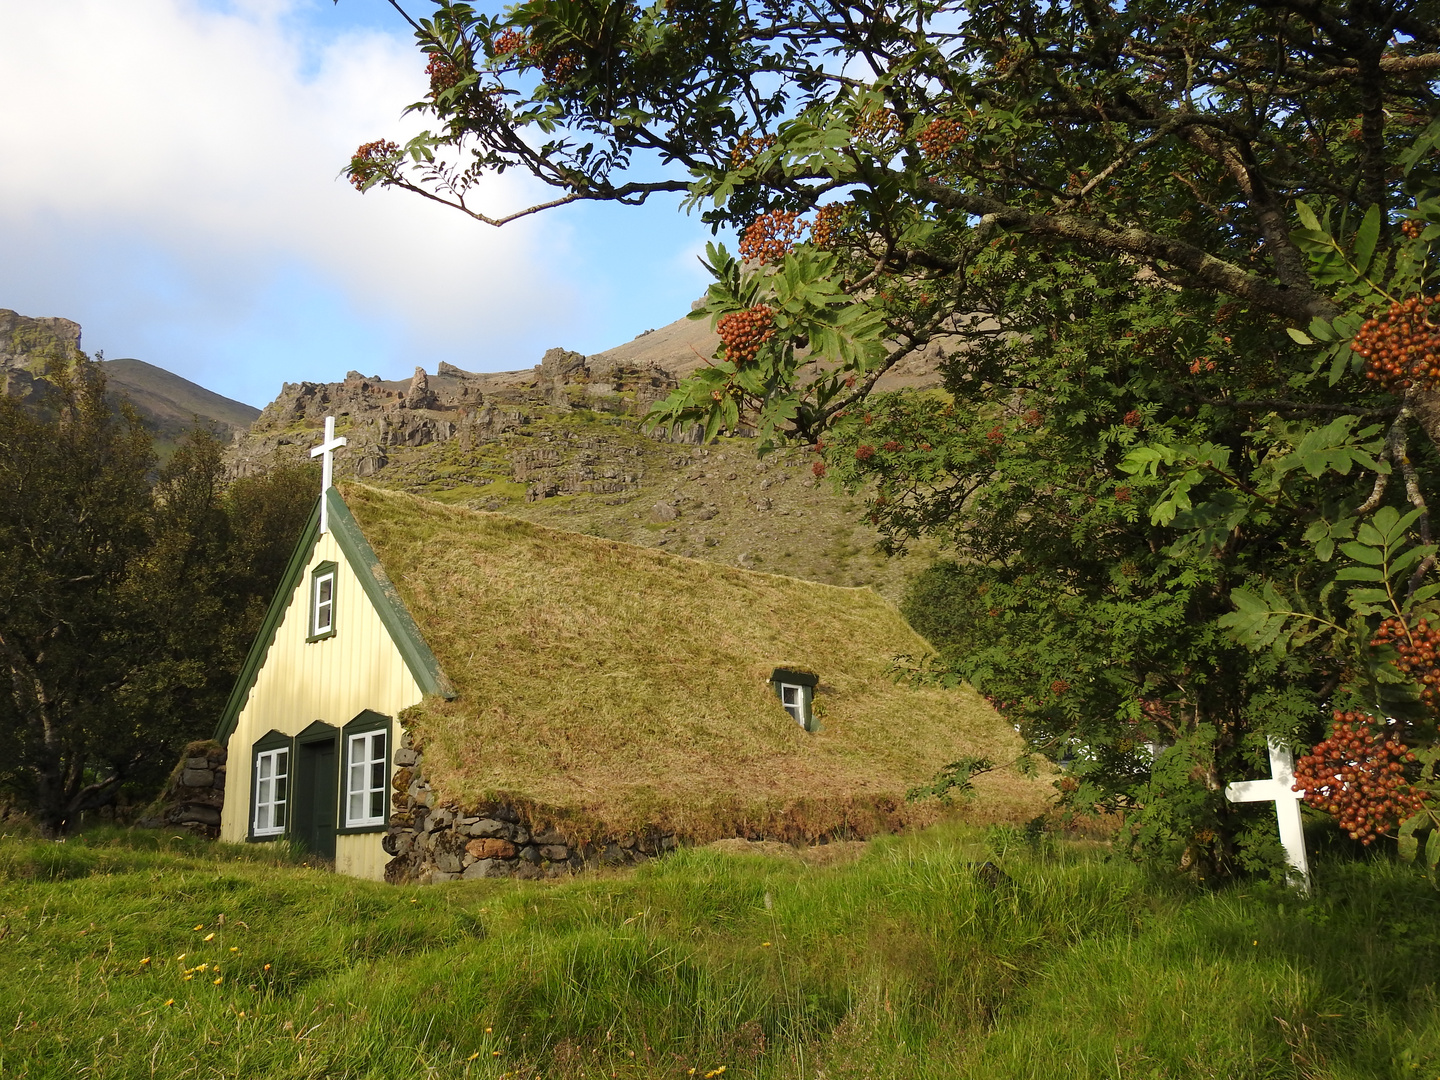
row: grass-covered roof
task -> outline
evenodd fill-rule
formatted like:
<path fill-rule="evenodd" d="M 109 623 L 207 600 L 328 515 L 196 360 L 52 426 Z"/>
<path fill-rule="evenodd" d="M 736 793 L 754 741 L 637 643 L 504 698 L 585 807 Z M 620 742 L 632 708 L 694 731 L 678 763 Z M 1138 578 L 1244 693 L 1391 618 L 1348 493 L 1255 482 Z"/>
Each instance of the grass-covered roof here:
<path fill-rule="evenodd" d="M 536 817 L 599 829 L 670 828 L 700 839 L 739 832 L 811 837 L 845 827 L 863 833 L 934 817 L 936 807 L 904 804 L 904 793 L 965 754 L 1011 760 L 1019 748 L 1018 736 L 974 691 L 898 685 L 885 671 L 894 656 L 929 651 L 891 605 L 869 589 L 849 589 L 730 568 L 351 483 L 341 492 L 458 694 L 453 700 L 428 699 L 404 718 L 425 752 L 425 773 L 442 801 L 469 807 L 504 798 L 526 806 Z M 1039 812 L 1042 787 L 1007 770 L 980 778 L 973 816 L 1011 819 Z M 820 677 L 814 701 L 821 730 L 807 733 L 783 711 L 768 680 L 776 667 L 808 669 Z"/>

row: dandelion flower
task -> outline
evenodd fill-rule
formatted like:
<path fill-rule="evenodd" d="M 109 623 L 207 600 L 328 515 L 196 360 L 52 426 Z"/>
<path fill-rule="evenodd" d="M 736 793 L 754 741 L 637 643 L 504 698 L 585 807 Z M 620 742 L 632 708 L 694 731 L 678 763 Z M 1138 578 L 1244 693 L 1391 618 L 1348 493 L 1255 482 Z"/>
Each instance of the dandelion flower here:
<path fill-rule="evenodd" d="M 166 1001 L 162 1007 L 167 1007 L 173 1005 L 176 999 L 171 998 Z"/>
<path fill-rule="evenodd" d="M 187 954 L 183 952 L 176 957 L 176 961 L 179 962 L 184 960 Z"/>
<path fill-rule="evenodd" d="M 492 1052 L 492 1057 L 496 1057 L 500 1056 L 500 1051 L 496 1050 Z"/>
<path fill-rule="evenodd" d="M 218 986 L 222 984 L 224 980 L 223 981 L 223 976 L 213 980 L 213 985 Z"/>
<path fill-rule="evenodd" d="M 484 1028 L 486 1034 L 488 1034 L 492 1033 L 493 1028 L 489 1027 Z"/>
<path fill-rule="evenodd" d="M 203 929 L 204 923 L 196 925 L 193 929 L 196 931 Z"/>
<path fill-rule="evenodd" d="M 140 961 L 141 966 L 147 965 L 151 963 L 151 957 L 147 956 Z"/>
<path fill-rule="evenodd" d="M 207 935 L 203 940 L 207 942 L 211 941 L 215 936 L 215 932 L 211 932 L 211 933 Z"/>
<path fill-rule="evenodd" d="M 771 947 L 772 943 L 769 941 L 762 942 L 762 947 L 766 948 Z"/>
<path fill-rule="evenodd" d="M 481 1052 L 477 1051 L 471 1054 L 467 1059 L 467 1061 L 475 1061 L 480 1055 Z"/>
<path fill-rule="evenodd" d="M 229 950 L 230 952 L 234 953 L 238 952 L 238 947 L 230 947 Z"/>

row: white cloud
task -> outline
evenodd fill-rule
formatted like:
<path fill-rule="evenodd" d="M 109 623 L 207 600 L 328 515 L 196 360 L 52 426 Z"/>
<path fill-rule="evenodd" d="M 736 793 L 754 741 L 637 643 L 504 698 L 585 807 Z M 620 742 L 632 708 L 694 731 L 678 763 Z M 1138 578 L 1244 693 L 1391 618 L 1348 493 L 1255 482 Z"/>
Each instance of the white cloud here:
<path fill-rule="evenodd" d="M 203 9 L 197 0 L 74 0 L 62 6 L 23 0 L 0 0 L 0 252 L 0 306 L 8 306 L 6 290 L 50 306 L 30 314 L 71 314 L 102 299 L 64 296 L 66 273 L 77 292 L 108 288 L 114 332 L 146 334 L 125 320 L 171 317 L 214 327 L 239 326 L 260 307 L 276 304 L 275 287 L 287 274 L 311 280 L 357 323 L 412 339 L 417 335 L 454 355 L 477 354 L 481 339 L 503 346 L 517 325 L 564 301 L 571 285 L 554 279 L 552 250 L 566 234 L 540 220 L 495 230 L 403 193 L 375 191 L 359 197 L 338 174 L 356 145 L 382 136 L 402 140 L 416 123 L 398 118 L 399 109 L 425 91 L 421 59 L 408 37 L 356 31 L 311 46 L 295 29 L 290 0 L 250 0 L 229 13 Z M 492 205 L 511 209 L 527 202 L 528 183 L 508 173 L 487 183 Z M 117 296 L 130 308 L 128 317 L 113 312 Z M 56 275 L 53 287 L 36 283 L 41 272 Z M 319 371 L 295 371 L 286 378 L 322 377 Z M 106 274 L 84 263 L 105 260 Z"/>

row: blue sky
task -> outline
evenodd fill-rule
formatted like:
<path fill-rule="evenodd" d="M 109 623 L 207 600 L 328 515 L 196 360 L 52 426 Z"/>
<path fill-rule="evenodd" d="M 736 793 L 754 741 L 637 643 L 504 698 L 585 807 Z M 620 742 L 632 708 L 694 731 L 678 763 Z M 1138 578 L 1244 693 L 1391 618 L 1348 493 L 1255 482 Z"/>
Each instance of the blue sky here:
<path fill-rule="evenodd" d="M 60 315 L 82 323 L 86 349 L 149 361 L 237 399 L 263 406 L 286 381 L 339 379 L 350 369 L 397 378 L 444 360 L 475 371 L 531 367 L 551 345 L 595 353 L 683 315 L 708 281 L 696 259 L 710 233 L 674 199 L 644 208 L 573 206 L 497 230 L 400 192 L 355 193 L 339 175 L 355 145 L 381 136 L 402 140 L 415 127 L 399 111 L 424 92 L 423 62 L 401 17 L 383 0 L 77 0 L 62 5 L 0 0 L 0 305 L 27 315 Z M 487 192 L 489 207 L 517 209 L 535 192 L 523 178 L 506 175 Z M 428 10 L 425 0 L 407 0 L 412 13 Z"/>

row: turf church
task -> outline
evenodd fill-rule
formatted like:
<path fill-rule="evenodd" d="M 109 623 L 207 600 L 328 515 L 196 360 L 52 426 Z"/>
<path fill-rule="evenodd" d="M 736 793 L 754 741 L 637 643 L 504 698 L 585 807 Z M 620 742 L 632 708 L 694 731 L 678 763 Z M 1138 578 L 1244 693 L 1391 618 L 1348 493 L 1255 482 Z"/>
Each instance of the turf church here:
<path fill-rule="evenodd" d="M 298 544 L 218 726 L 229 764 L 220 838 L 232 842 L 298 841 L 346 875 L 378 879 L 386 874 L 385 833 L 414 820 L 395 811 L 397 776 L 408 773 L 415 754 L 400 747 L 402 719 L 424 754 L 434 804 L 455 813 L 497 797 L 528 808 L 531 815 L 594 831 L 663 827 L 696 840 L 756 833 L 803 837 L 923 824 L 924 808 L 906 808 L 904 792 L 960 756 L 1013 753 L 1014 733 L 972 692 L 898 686 L 889 671 L 894 656 L 928 651 L 890 604 L 868 589 L 846 589 L 715 565 L 355 484 L 333 486 L 332 454 L 345 443 L 326 418 L 322 495 Z M 1033 783 L 1005 775 L 982 791 L 987 817 L 1029 816 L 1038 801 Z"/>

